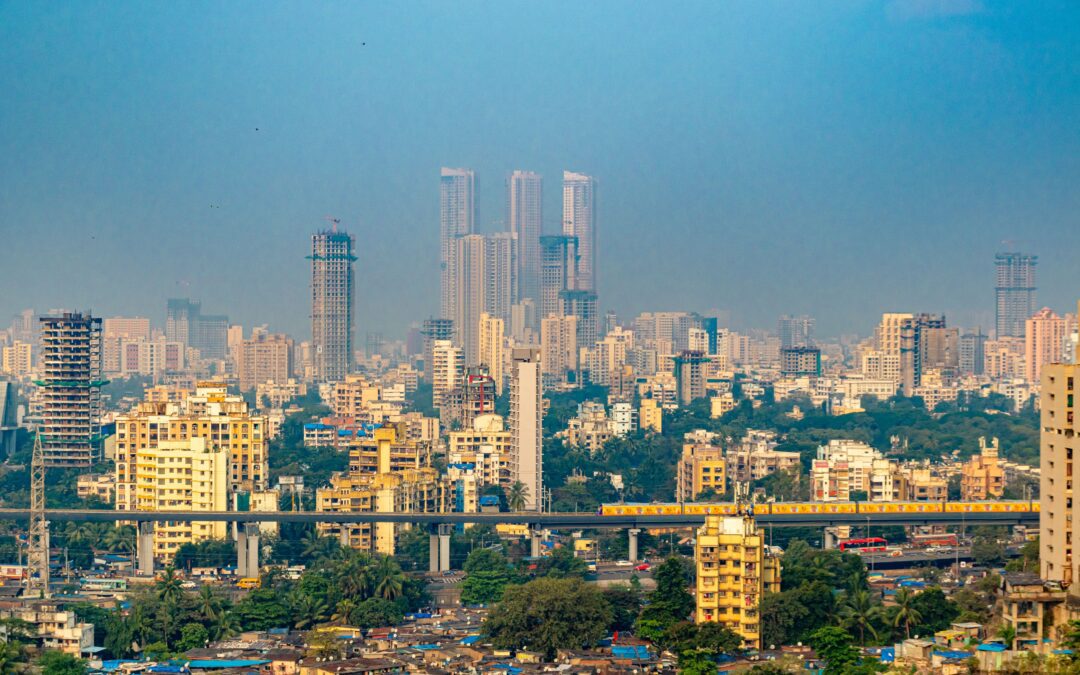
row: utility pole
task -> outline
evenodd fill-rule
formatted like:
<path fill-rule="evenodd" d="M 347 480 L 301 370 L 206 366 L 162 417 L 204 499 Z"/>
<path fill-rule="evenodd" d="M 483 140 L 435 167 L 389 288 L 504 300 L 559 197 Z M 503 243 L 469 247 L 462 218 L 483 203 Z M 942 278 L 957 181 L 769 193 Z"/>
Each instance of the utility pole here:
<path fill-rule="evenodd" d="M 29 530 L 26 586 L 23 594 L 27 597 L 36 597 L 49 598 L 49 536 L 48 523 L 45 517 L 45 466 L 40 433 L 40 429 L 35 435 L 31 467 L 30 523 Z"/>

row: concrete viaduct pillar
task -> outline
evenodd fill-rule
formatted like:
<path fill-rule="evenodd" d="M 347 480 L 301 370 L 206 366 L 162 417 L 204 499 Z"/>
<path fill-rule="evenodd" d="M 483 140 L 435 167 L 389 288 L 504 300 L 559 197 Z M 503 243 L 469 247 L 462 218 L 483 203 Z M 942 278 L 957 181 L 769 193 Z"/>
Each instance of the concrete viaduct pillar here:
<path fill-rule="evenodd" d="M 635 563 L 638 561 L 639 551 L 639 536 L 642 530 L 638 528 L 632 528 L 628 530 L 628 560 Z"/>
<path fill-rule="evenodd" d="M 137 573 L 141 576 L 154 576 L 154 539 L 155 523 L 152 521 L 140 521 L 137 526 L 136 556 L 137 560 Z"/>

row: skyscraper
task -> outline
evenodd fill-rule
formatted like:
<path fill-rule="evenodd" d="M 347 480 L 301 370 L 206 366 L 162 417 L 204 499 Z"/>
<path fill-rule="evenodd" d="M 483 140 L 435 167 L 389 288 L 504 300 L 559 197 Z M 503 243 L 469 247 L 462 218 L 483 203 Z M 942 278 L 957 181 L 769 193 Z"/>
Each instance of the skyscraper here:
<path fill-rule="evenodd" d="M 204 315 L 201 311 L 201 303 L 187 298 L 172 298 L 167 300 L 166 339 L 170 342 L 179 342 L 185 347 L 192 347 L 198 350 L 202 359 L 221 360 L 225 358 L 227 353 L 227 345 L 228 317 L 224 315 Z"/>
<path fill-rule="evenodd" d="M 782 315 L 778 320 L 778 335 L 780 339 L 780 348 L 785 349 L 800 347 L 812 347 L 815 322 L 813 318 L 805 315 L 799 316 Z"/>
<path fill-rule="evenodd" d="M 455 240 L 459 237 L 472 234 L 475 227 L 475 176 L 473 170 L 449 168 L 443 167 L 441 171 L 440 190 L 440 257 L 441 295 L 440 314 L 442 318 L 454 318 L 457 312 L 455 304 L 457 295 L 455 285 L 457 277 Z"/>
<path fill-rule="evenodd" d="M 318 232 L 312 236 L 312 251 L 309 258 L 312 262 L 312 338 L 314 353 L 314 375 L 317 381 L 343 381 L 353 366 L 353 335 L 354 279 L 353 264 L 356 259 L 353 253 L 354 238 L 346 232 L 335 229 Z"/>
<path fill-rule="evenodd" d="M 516 272 L 516 236 L 511 233 L 498 233 L 491 235 L 465 235 L 454 240 L 453 251 L 455 278 L 453 282 L 455 313 L 453 319 L 459 346 L 463 347 L 467 366 L 476 365 L 479 361 L 479 324 L 481 315 L 486 313 L 508 323 L 517 293 Z"/>
<path fill-rule="evenodd" d="M 1024 337 L 1026 320 L 1036 311 L 1036 274 L 1037 256 L 1016 252 L 1005 252 L 995 255 L 996 281 L 995 291 L 996 301 L 996 337 Z"/>
<path fill-rule="evenodd" d="M 539 240 L 542 230 L 542 177 L 538 174 L 526 171 L 514 171 L 507 180 L 507 223 L 508 231 L 517 235 L 518 247 L 518 277 L 521 297 L 537 300 L 539 296 L 540 258 L 540 247 Z"/>
<path fill-rule="evenodd" d="M 534 347 L 513 348 L 511 356 L 510 427 L 511 433 L 511 478 L 525 485 L 525 510 L 541 510 L 543 501 L 542 464 L 542 440 L 541 435 L 543 418 L 542 399 L 542 379 L 539 349 Z"/>
<path fill-rule="evenodd" d="M 87 313 L 65 313 L 41 318 L 42 340 L 42 366 L 40 376 L 41 423 L 38 432 L 41 437 L 45 465 L 61 467 L 90 466 L 100 458 L 102 401 L 100 390 L 105 383 L 102 379 L 101 346 L 102 321 Z"/>
<path fill-rule="evenodd" d="M 596 290 L 597 278 L 597 238 L 595 200 L 595 179 L 587 175 L 564 171 L 563 178 L 563 234 L 577 237 L 580 257 L 578 282 L 574 289 L 579 290 Z"/>
<path fill-rule="evenodd" d="M 539 308 L 539 319 L 541 320 L 553 314 L 561 314 L 560 295 L 563 291 L 578 289 L 579 258 L 577 236 L 553 235 L 540 237 L 541 259 L 541 270 Z"/>
<path fill-rule="evenodd" d="M 167 302 L 166 329 L 166 337 L 168 341 L 181 342 L 185 347 L 190 346 L 191 337 L 201 311 L 201 304 L 197 301 L 193 301 L 187 298 L 169 298 Z"/>

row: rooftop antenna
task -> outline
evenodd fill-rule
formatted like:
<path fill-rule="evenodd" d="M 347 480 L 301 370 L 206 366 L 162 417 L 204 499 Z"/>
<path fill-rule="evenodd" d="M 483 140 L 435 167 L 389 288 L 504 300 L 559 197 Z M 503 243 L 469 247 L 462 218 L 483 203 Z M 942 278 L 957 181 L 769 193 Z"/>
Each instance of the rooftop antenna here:
<path fill-rule="evenodd" d="M 331 216 L 326 216 L 325 219 L 331 223 L 331 230 L 336 233 L 338 230 L 338 226 L 342 219 Z"/>

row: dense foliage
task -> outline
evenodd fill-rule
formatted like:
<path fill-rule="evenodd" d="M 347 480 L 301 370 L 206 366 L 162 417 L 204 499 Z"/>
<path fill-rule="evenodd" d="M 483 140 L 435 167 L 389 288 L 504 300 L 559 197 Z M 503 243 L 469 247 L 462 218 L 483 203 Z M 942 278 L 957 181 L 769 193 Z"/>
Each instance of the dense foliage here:
<path fill-rule="evenodd" d="M 905 460 L 938 460 L 954 454 L 961 459 L 978 452 L 978 437 L 999 437 L 1004 458 L 1037 466 L 1039 446 L 1037 414 L 1029 408 L 1011 413 L 1009 401 L 998 395 L 970 399 L 937 412 L 927 412 L 919 399 L 895 397 L 886 401 L 864 398 L 865 412 L 831 417 L 805 399 L 795 398 L 780 402 L 766 401 L 756 409 L 747 400 L 719 419 L 711 419 L 707 401 L 697 401 L 665 416 L 662 435 L 639 431 L 612 440 L 596 453 L 567 445 L 553 434 L 564 428 L 581 400 L 603 399 L 603 391 L 582 390 L 548 395 L 552 405 L 545 419 L 544 461 L 545 484 L 554 486 L 553 498 L 563 510 L 592 510 L 604 501 L 671 501 L 674 497 L 674 473 L 686 432 L 698 429 L 715 432 L 723 439 L 740 439 L 748 429 L 775 429 L 781 440 L 780 450 L 801 452 L 805 470 L 819 445 L 838 438 L 858 440 Z M 785 500 L 806 499 L 810 485 L 795 472 L 764 479 L 754 486 L 764 488 L 767 495 Z M 621 495 L 611 487 L 606 474 L 621 474 L 625 487 Z M 585 484 L 568 485 L 566 480 L 574 474 L 586 477 Z M 805 413 L 801 419 L 793 419 L 788 413 L 797 405 Z M 723 495 L 703 495 L 717 499 Z"/>
<path fill-rule="evenodd" d="M 417 609 L 427 602 L 423 582 L 405 575 L 392 557 L 338 548 L 316 559 L 297 581 L 291 581 L 271 573 L 263 577 L 263 586 L 235 603 L 210 586 L 204 586 L 196 593 L 184 591 L 181 579 L 172 568 L 168 568 L 149 591 L 133 594 L 127 610 L 93 618 L 104 621 L 105 634 L 104 643 L 114 657 L 127 657 L 139 653 L 169 656 L 242 631 L 286 627 L 304 630 L 326 623 L 367 627 L 398 624 L 405 612 Z"/>

